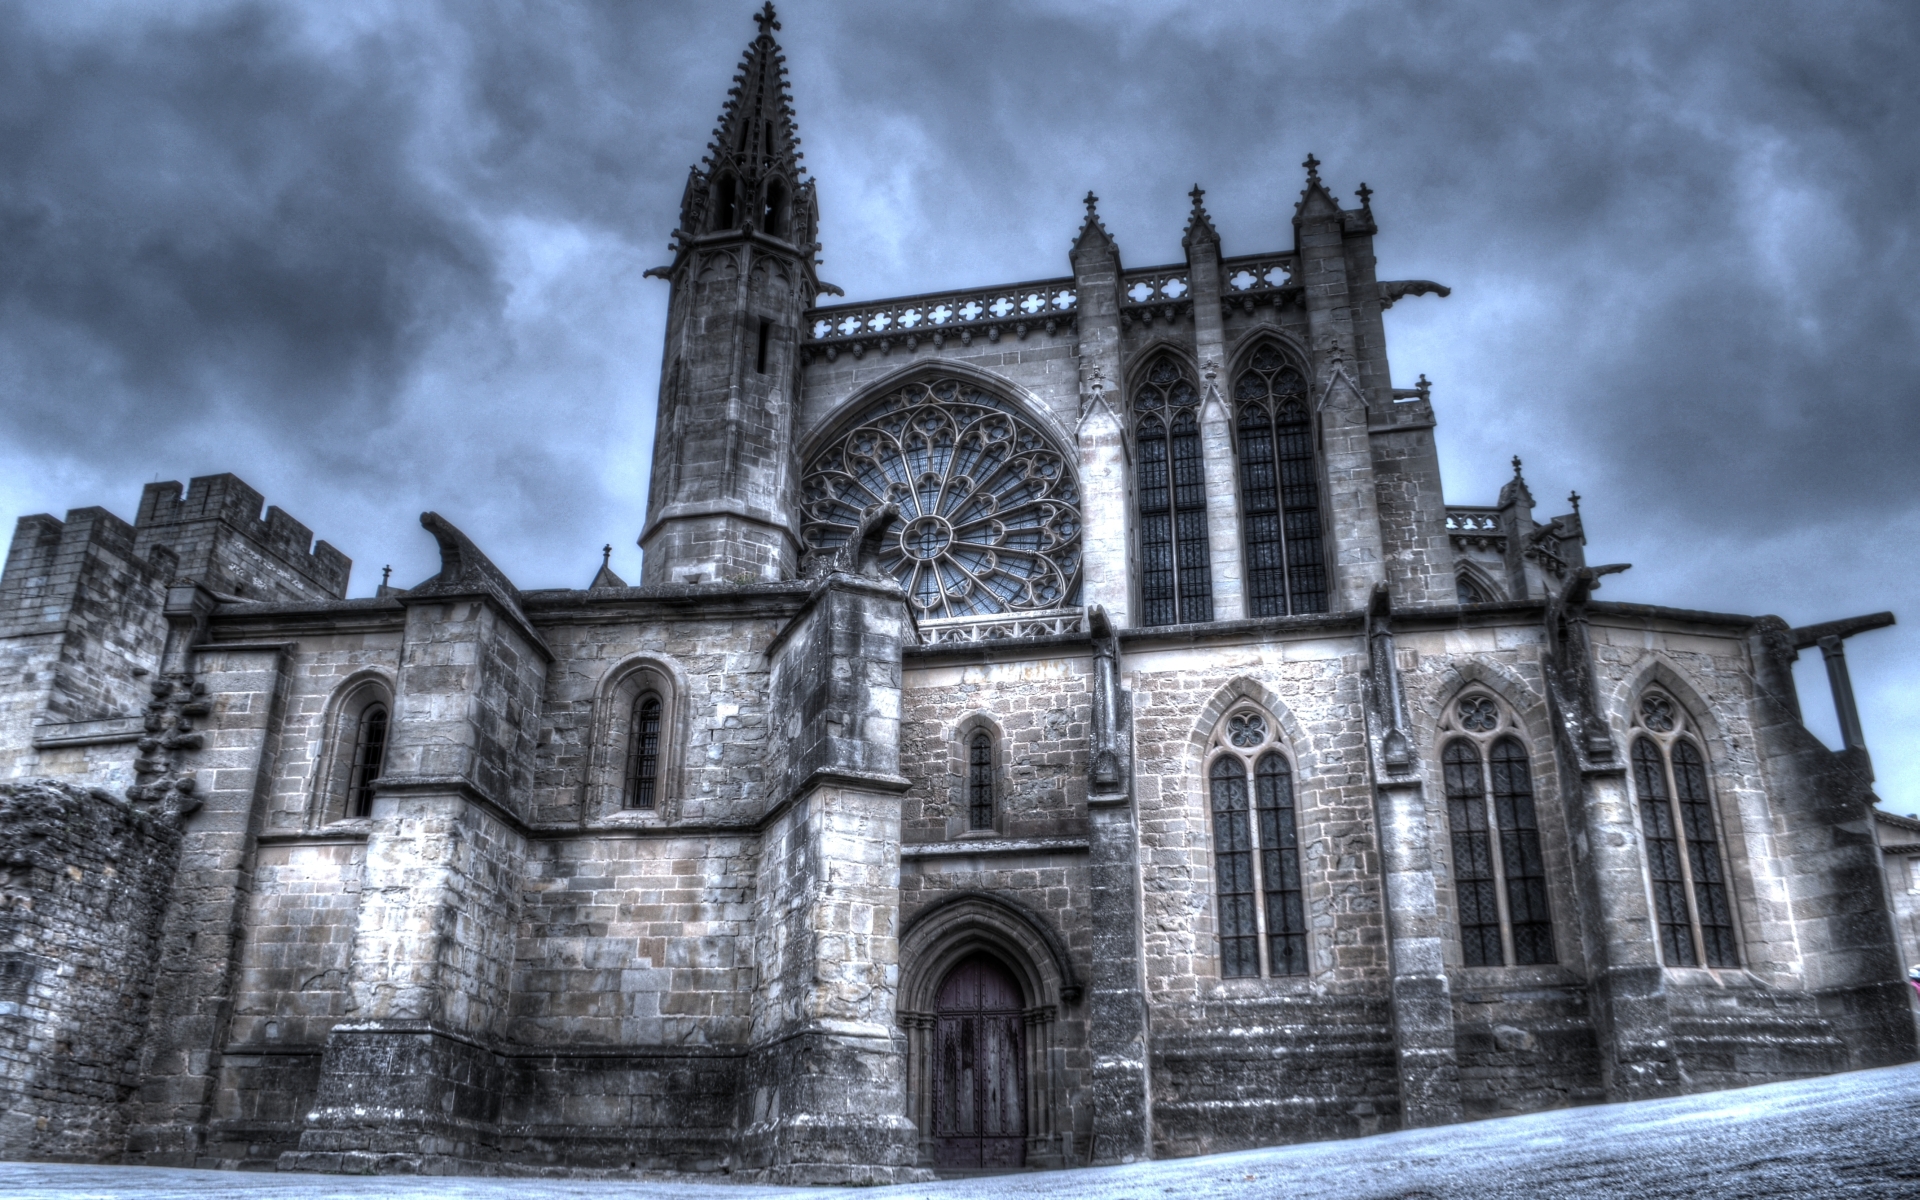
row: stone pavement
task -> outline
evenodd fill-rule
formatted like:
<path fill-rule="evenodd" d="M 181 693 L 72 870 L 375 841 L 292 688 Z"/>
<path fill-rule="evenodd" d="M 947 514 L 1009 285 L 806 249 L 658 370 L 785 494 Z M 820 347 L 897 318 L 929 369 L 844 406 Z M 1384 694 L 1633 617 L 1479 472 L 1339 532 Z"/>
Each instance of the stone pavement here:
<path fill-rule="evenodd" d="M 1920 1126 L 1920 1063 L 1904 1066 L 1667 1100 L 1574 1109 L 1359 1139 L 1119 1167 L 954 1180 L 928 1185 L 864 1190 L 778 1189 L 719 1183 L 619 1180 L 363 1177 L 253 1174 L 46 1164 L 0 1164 L 0 1195 L 16 1200 L 329 1200 L 370 1197 L 443 1197 L 467 1200 L 767 1200 L 789 1196 L 927 1197 L 942 1200 L 1045 1196 L 1050 1200 L 1266 1200 L 1453 1200 L 1457 1198 L 1670 1197 L 1835 1197 L 1912 1198 L 1920 1195 L 1915 1132 Z"/>

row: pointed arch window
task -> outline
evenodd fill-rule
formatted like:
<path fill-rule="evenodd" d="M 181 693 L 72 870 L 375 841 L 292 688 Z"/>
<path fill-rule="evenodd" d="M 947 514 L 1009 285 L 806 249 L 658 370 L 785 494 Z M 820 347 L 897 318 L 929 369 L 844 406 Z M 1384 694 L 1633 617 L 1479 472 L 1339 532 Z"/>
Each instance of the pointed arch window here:
<path fill-rule="evenodd" d="M 1264 712 L 1246 707 L 1230 714 L 1216 734 L 1208 774 L 1223 977 L 1258 977 L 1264 973 L 1276 977 L 1309 973 L 1293 767 L 1275 738 L 1276 723 Z"/>
<path fill-rule="evenodd" d="M 1136 493 L 1139 517 L 1143 624 L 1153 625 L 1212 621 L 1213 612 L 1203 456 L 1198 419 L 1199 390 L 1176 356 L 1164 352 L 1151 361 L 1134 396 L 1136 444 L 1140 462 Z"/>
<path fill-rule="evenodd" d="M 1557 961 L 1529 756 L 1509 712 L 1490 695 L 1474 691 L 1454 702 L 1441 726 L 1447 738 L 1442 755 L 1454 885 L 1464 966 L 1536 965 Z"/>
<path fill-rule="evenodd" d="M 967 781 L 969 828 L 976 831 L 994 829 L 997 812 L 994 781 L 992 737 L 985 729 L 974 732 L 969 740 Z"/>
<path fill-rule="evenodd" d="M 1239 375 L 1234 386 L 1240 486 L 1249 609 L 1253 617 L 1327 612 L 1328 586 L 1319 498 L 1318 466 L 1306 386 L 1302 375 L 1271 344 L 1259 348 Z"/>
<path fill-rule="evenodd" d="M 375 701 L 367 704 L 358 716 L 348 788 L 347 814 L 353 817 L 371 816 L 375 785 L 383 768 L 389 722 L 389 710 L 385 702 Z"/>
<path fill-rule="evenodd" d="M 1635 708 L 1631 764 L 1663 961 L 1669 966 L 1737 967 L 1740 960 L 1702 745 L 1680 705 L 1663 692 L 1647 692 Z"/>
<path fill-rule="evenodd" d="M 628 737 L 628 756 L 624 790 L 625 808 L 652 811 L 658 804 L 658 791 L 663 703 L 659 694 L 649 691 L 636 696 L 632 707 Z"/>
<path fill-rule="evenodd" d="M 733 229 L 737 221 L 738 197 L 738 186 L 734 175 L 726 174 L 716 183 L 711 230 L 722 231 Z"/>
<path fill-rule="evenodd" d="M 787 205 L 786 188 L 782 180 L 775 176 L 766 183 L 763 217 L 761 224 L 763 231 L 772 237 L 783 237 L 787 234 L 785 217 Z"/>

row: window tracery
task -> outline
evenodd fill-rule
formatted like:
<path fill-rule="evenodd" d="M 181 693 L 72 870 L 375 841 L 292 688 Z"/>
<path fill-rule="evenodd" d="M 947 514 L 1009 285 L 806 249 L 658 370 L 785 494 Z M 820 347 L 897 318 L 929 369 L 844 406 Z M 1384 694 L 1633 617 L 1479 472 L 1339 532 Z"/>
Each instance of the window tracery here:
<path fill-rule="evenodd" d="M 1328 590 L 1318 492 L 1318 469 L 1305 380 L 1273 345 L 1261 346 L 1235 381 L 1236 426 L 1249 607 L 1253 617 L 1327 612 Z"/>
<path fill-rule="evenodd" d="M 1669 966 L 1738 967 L 1739 957 L 1703 747 L 1680 705 L 1663 692 L 1649 691 L 1641 696 L 1631 719 L 1634 730 L 1631 763 L 1663 960 Z"/>
<path fill-rule="evenodd" d="M 802 482 L 805 539 L 816 551 L 846 546 L 866 514 L 891 501 L 901 512 L 884 533 L 880 567 L 902 584 L 919 618 L 979 616 L 1064 606 L 1077 602 L 1081 551 L 1079 497 L 1068 457 L 1009 403 L 977 387 L 951 378 L 911 383 L 875 402 L 828 448 L 814 457 Z"/>
<path fill-rule="evenodd" d="M 1536 965 L 1557 961 L 1532 779 L 1531 760 L 1509 711 L 1490 694 L 1470 691 L 1451 703 L 1439 726 L 1444 743 L 1442 764 L 1463 964 L 1469 966 Z"/>
<path fill-rule="evenodd" d="M 1175 355 L 1163 352 L 1151 361 L 1134 396 L 1135 437 L 1139 460 L 1137 502 L 1140 528 L 1142 611 L 1145 626 L 1212 621 L 1213 613 L 1203 457 L 1197 413 L 1200 392 Z"/>
<path fill-rule="evenodd" d="M 1262 976 L 1262 948 L 1265 944 L 1265 974 L 1276 977 L 1307 974 L 1308 959 L 1293 766 L 1277 738 L 1277 723 L 1257 709 L 1243 708 L 1230 714 L 1216 733 L 1207 772 L 1213 833 L 1222 976 L 1229 978 Z"/>

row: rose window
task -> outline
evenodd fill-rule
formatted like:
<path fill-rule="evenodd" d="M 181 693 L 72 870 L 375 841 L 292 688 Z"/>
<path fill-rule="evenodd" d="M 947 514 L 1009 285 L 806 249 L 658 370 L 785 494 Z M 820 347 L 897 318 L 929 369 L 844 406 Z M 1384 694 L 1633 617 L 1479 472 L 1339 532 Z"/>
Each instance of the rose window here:
<path fill-rule="evenodd" d="M 845 546 L 866 514 L 891 501 L 901 512 L 884 534 L 881 566 L 904 586 L 920 618 L 978 616 L 1075 604 L 1080 562 L 1080 523 L 1077 488 L 1066 455 L 1005 401 L 952 379 L 907 385 L 870 407 L 847 433 L 808 464 L 802 484 L 805 539 L 817 551 Z"/>

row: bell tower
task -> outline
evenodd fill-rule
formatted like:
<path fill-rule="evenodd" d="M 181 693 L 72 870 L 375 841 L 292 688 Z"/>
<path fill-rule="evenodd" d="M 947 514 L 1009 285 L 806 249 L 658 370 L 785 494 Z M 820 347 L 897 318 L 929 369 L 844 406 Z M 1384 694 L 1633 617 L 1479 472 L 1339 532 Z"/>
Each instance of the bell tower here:
<path fill-rule="evenodd" d="M 793 577 L 800 548 L 794 502 L 796 468 L 792 445 L 801 319 L 821 287 L 815 272 L 818 214 L 813 181 L 804 177 L 783 57 L 772 35 L 780 26 L 770 2 L 755 17 L 760 31 L 744 55 L 704 162 L 689 173 L 670 265 L 648 273 L 668 278 L 672 289 L 660 390 L 647 518 L 638 542 L 644 551 L 642 585 L 770 581 Z"/>

